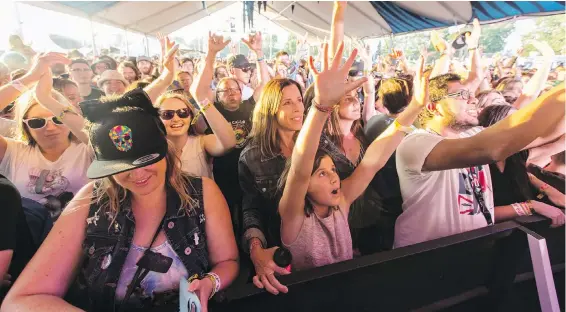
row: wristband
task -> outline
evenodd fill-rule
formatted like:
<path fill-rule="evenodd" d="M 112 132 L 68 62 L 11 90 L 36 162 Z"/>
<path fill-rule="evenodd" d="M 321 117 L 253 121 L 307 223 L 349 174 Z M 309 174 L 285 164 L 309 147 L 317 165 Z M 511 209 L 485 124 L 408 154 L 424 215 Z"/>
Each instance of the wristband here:
<path fill-rule="evenodd" d="M 399 123 L 397 119 L 395 119 L 394 122 L 395 129 L 405 133 L 405 134 L 409 134 L 413 132 L 414 130 L 415 129 L 411 126 L 404 126 Z"/>
<path fill-rule="evenodd" d="M 21 93 L 24 93 L 28 91 L 29 89 L 23 84 L 18 80 L 14 80 L 9 84 Z"/>
<path fill-rule="evenodd" d="M 209 279 L 212 282 L 213 286 L 213 290 L 209 297 L 209 299 L 213 297 L 220 289 L 221 285 L 221 282 L 219 277 L 216 273 L 212 272 L 206 273 L 204 277 Z"/>
<path fill-rule="evenodd" d="M 261 62 L 265 60 L 265 57 L 259 57 L 261 58 L 257 58 L 256 62 Z"/>
<path fill-rule="evenodd" d="M 75 112 L 69 107 L 65 107 L 61 112 L 58 117 L 58 119 L 62 121 L 63 118 L 65 114 L 70 113 L 75 114 Z"/>
<path fill-rule="evenodd" d="M 512 206 L 512 207 L 515 211 L 518 216 L 524 216 L 525 214 L 525 213 L 520 203 L 514 203 L 510 205 Z"/>
<path fill-rule="evenodd" d="M 329 114 L 330 115 L 334 109 L 335 106 L 323 106 L 318 103 L 313 99 L 312 102 L 312 106 L 313 106 L 319 111 L 323 113 Z"/>
<path fill-rule="evenodd" d="M 191 122 L 191 126 L 192 125 L 196 124 L 199 118 L 212 104 L 212 101 L 211 103 L 208 99 L 204 101 L 204 104 L 200 105 L 200 109 L 194 117 Z"/>

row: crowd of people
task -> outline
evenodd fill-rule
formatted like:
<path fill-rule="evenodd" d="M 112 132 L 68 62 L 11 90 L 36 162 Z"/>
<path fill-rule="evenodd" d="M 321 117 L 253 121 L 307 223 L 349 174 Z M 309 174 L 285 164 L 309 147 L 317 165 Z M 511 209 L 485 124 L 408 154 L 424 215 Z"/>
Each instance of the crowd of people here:
<path fill-rule="evenodd" d="M 515 57 L 486 65 L 481 52 L 481 27 L 476 19 L 466 38 L 467 63 L 454 60 L 454 46 L 434 34 L 430 43 L 441 55 L 429 64 L 425 48 L 413 67 L 399 50 L 373 61 L 365 47 L 359 46 L 349 55 L 344 55 L 344 2 L 335 2 L 330 40 L 320 45 L 317 58 L 307 55 L 309 42 L 301 39 L 294 56 L 282 50 L 270 61 L 262 52 L 263 37 L 258 31 L 241 40 L 249 48 L 251 57 L 235 53 L 223 61 L 217 55 L 231 43 L 223 37 L 209 32 L 207 55 L 199 59 L 181 57 L 175 42 L 160 34 L 161 57 L 83 57 L 78 51 L 37 53 L 14 35 L 10 41 L 12 47 L 0 65 L 0 196 L 2 204 L 0 263 L 2 311 L 109 311 L 135 311 L 178 303 L 179 280 L 187 280 L 206 311 L 208 302 L 216 293 L 241 282 L 251 283 L 275 295 L 290 290 L 278 280 L 279 276 L 481 228 L 521 216 L 536 214 L 549 218 L 552 227 L 564 226 L 565 124 L 564 66 L 552 67 L 553 50 L 544 42 L 525 42 L 539 50 L 544 60 L 534 72 L 522 71 Z M 291 267 L 279 267 L 273 260 L 277 248 L 287 248 L 292 256 Z"/>

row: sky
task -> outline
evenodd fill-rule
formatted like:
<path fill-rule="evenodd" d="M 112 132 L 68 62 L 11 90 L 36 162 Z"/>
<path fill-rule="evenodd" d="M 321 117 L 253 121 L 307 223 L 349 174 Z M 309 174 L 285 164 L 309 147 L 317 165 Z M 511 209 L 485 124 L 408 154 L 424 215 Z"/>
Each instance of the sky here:
<path fill-rule="evenodd" d="M 2 0 L 0 4 L 0 18 L 3 22 L 3 27 L 0 27 L 0 50 L 5 50 L 7 46 L 7 39 L 10 34 L 18 32 L 18 23 L 17 16 L 20 16 L 20 23 L 24 41 L 38 51 L 61 51 L 49 38 L 49 34 L 61 34 L 82 41 L 92 43 L 91 23 L 86 19 L 46 10 L 22 3 L 16 3 L 11 0 Z M 209 25 L 220 25 L 227 28 L 225 21 L 234 16 L 237 27 L 241 28 L 241 3 L 237 2 L 217 12 L 212 15 L 176 31 L 171 35 L 183 37 L 187 42 L 196 37 L 207 35 Z M 115 34 L 124 33 L 123 30 L 92 22 L 92 28 L 95 34 L 95 41 L 98 48 L 107 47 Z M 273 23 L 257 13 L 254 19 L 256 29 L 269 32 L 277 35 L 280 46 L 274 47 L 276 51 L 287 40 L 288 32 Z M 529 31 L 534 25 L 534 21 L 530 19 L 517 20 L 515 30 L 507 41 L 506 50 L 515 50 L 520 47 L 521 43 L 519 39 L 522 34 Z M 131 55 L 135 56 L 145 54 L 142 35 L 127 33 L 129 44 L 128 49 Z M 156 39 L 149 39 L 149 51 L 151 55 L 159 53 L 159 45 Z M 238 33 L 232 38 L 233 42 L 241 37 L 244 33 L 238 28 Z M 370 47 L 376 45 L 377 40 L 369 40 Z"/>

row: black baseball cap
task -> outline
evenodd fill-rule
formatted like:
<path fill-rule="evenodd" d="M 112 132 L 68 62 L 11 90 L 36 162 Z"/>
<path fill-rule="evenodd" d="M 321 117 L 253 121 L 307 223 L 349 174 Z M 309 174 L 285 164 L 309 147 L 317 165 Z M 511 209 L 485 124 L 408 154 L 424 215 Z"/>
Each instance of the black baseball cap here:
<path fill-rule="evenodd" d="M 116 99 L 103 101 L 93 100 L 81 102 L 80 106 L 84 116 L 89 123 L 89 138 L 95 153 L 95 159 L 87 170 L 87 177 L 91 179 L 101 178 L 153 164 L 161 160 L 166 156 L 168 148 L 165 127 L 159 118 L 157 109 L 153 107 L 148 95 L 142 89 L 135 89 Z"/>
<path fill-rule="evenodd" d="M 227 62 L 228 66 L 238 68 L 245 68 L 250 67 L 255 64 L 250 63 L 248 59 L 242 54 L 238 54 L 230 57 Z"/>

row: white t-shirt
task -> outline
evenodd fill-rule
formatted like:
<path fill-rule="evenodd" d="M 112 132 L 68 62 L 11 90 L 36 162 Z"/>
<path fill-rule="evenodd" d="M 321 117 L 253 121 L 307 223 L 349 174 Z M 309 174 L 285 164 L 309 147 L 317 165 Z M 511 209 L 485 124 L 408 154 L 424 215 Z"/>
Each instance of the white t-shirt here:
<path fill-rule="evenodd" d="M 36 201 L 45 204 L 47 196 L 52 195 L 56 197 L 65 192 L 71 192 L 74 196 L 89 181 L 86 176 L 86 172 L 93 159 L 93 150 L 86 144 L 73 142 L 55 162 L 48 161 L 41 153 L 38 146 L 31 147 L 19 141 L 10 139 L 6 139 L 8 145 L 4 157 L 0 163 L 0 173 L 6 176 L 18 189 L 22 197 L 28 198 Z"/>
<path fill-rule="evenodd" d="M 212 164 L 211 160 L 207 158 L 207 155 L 201 142 L 203 140 L 202 136 L 189 136 L 188 140 L 182 150 L 181 159 L 182 167 L 182 171 L 194 176 L 200 177 L 204 176 L 205 177 L 212 178 Z"/>
<path fill-rule="evenodd" d="M 421 171 L 426 158 L 436 145 L 445 138 L 428 132 L 424 130 L 417 130 L 405 138 L 397 148 L 396 157 L 396 162 L 403 202 L 402 208 L 403 212 L 397 219 L 395 227 L 394 247 L 397 248 L 464 232 L 488 226 L 487 217 L 494 221 L 494 214 L 493 191 L 489 167 L 485 165 L 472 168 L 437 171 Z M 481 190 L 487 210 L 490 216 L 484 216 L 472 189 L 472 183 L 476 184 Z M 472 136 L 480 132 L 483 128 L 477 127 L 460 134 L 462 138 Z"/>

